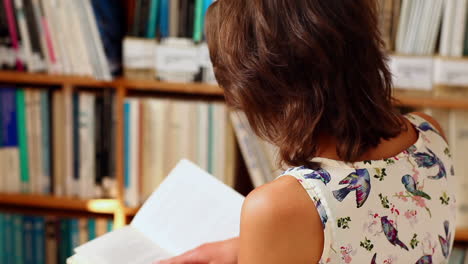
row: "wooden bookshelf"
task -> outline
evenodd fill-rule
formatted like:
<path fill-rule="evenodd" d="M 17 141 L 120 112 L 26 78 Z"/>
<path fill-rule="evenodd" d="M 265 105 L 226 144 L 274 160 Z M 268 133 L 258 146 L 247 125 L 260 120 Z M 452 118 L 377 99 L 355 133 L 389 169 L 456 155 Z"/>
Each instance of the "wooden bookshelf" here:
<path fill-rule="evenodd" d="M 26 208 L 28 207 L 58 210 L 76 211 L 85 213 L 102 214 L 114 214 L 119 205 L 118 200 L 114 199 L 102 199 L 82 200 L 71 198 L 50 196 L 22 194 L 0 194 L 0 205 L 16 206 Z"/>
<path fill-rule="evenodd" d="M 468 242 L 468 229 L 458 229 L 456 232 L 455 236 L 455 240 L 459 242 Z"/>
<path fill-rule="evenodd" d="M 146 80 L 131 80 L 120 78 L 110 81 L 101 81 L 90 77 L 57 75 L 18 72 L 12 71 L 0 71 L 0 85 L 9 84 L 21 86 L 53 86 L 57 88 L 68 87 L 80 87 L 101 89 L 106 88 L 116 89 L 117 104 L 122 105 L 129 92 L 134 91 L 201 96 L 213 96 L 222 98 L 224 92 L 218 86 L 200 83 L 174 83 Z M 129 208 L 124 205 L 123 164 L 117 162 L 116 175 L 118 190 L 116 199 L 83 200 L 70 198 L 38 195 L 14 194 L 0 194 L 0 206 L 6 207 L 27 208 L 34 210 L 41 210 L 46 213 L 52 210 L 59 210 L 81 214 L 100 214 L 114 217 L 114 226 L 121 226 L 126 224 L 128 219 L 134 216 L 140 208 Z M 468 109 L 468 97 L 448 98 L 436 97 L 426 94 L 413 94 L 397 91 L 394 95 L 397 100 L 396 105 L 420 108 L 429 107 L 451 109 Z M 122 133 L 123 129 L 123 108 L 118 108 L 117 120 L 116 149 L 116 157 L 118 161 L 123 159 Z M 456 232 L 456 240 L 460 242 L 468 242 L 468 229 L 461 229 Z"/>

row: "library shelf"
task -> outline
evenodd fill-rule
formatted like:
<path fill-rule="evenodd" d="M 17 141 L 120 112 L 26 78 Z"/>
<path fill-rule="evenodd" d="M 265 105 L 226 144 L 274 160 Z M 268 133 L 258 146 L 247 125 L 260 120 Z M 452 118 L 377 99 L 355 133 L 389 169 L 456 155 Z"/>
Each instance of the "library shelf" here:
<path fill-rule="evenodd" d="M 460 242 L 468 242 L 468 229 L 457 229 L 456 233 L 455 234 L 455 241 Z"/>
<path fill-rule="evenodd" d="M 118 200 L 114 199 L 99 199 L 83 200 L 65 197 L 59 197 L 42 195 L 24 194 L 8 194 L 2 193 L 0 196 L 0 206 L 12 206 L 26 208 L 39 208 L 57 210 L 73 211 L 77 212 L 97 214 L 107 214 L 111 215 L 115 213 L 119 206 Z"/>

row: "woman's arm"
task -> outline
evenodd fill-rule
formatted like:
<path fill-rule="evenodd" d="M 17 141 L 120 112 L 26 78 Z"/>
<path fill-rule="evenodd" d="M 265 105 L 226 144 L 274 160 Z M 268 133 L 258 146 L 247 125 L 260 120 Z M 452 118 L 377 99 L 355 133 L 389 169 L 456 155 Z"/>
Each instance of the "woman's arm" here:
<path fill-rule="evenodd" d="M 319 263 L 323 249 L 324 237 L 322 224 L 315 206 L 307 193 L 294 177 L 283 177 L 254 191 L 246 198 L 242 211 L 240 241 L 239 264 L 282 264 L 286 263 L 297 264 Z"/>

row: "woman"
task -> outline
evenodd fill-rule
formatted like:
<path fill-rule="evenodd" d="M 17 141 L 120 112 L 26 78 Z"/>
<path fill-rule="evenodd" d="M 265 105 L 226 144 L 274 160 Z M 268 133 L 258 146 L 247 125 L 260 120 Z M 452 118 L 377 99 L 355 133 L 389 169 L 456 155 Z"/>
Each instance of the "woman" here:
<path fill-rule="evenodd" d="M 218 82 L 224 90 L 227 104 L 234 109 L 244 111 L 257 135 L 278 145 L 282 162 L 292 167 L 280 178 L 253 191 L 246 199 L 242 211 L 240 236 L 227 241 L 208 244 L 175 258 L 161 262 L 165 264 L 198 263 L 235 264 L 326 263 L 447 263 L 455 232 L 454 217 L 453 168 L 449 150 L 441 128 L 432 118 L 423 114 L 401 115 L 392 107 L 391 78 L 377 25 L 375 1 L 367 0 L 219 0 L 210 7 L 207 16 L 207 39 Z"/>

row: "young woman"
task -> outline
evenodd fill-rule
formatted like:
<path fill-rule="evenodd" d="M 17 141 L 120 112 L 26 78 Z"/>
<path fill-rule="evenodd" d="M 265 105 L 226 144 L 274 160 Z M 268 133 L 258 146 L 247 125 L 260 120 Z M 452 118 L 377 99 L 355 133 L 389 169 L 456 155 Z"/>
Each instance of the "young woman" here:
<path fill-rule="evenodd" d="M 391 94 L 391 78 L 377 25 L 375 1 L 369 0 L 218 0 L 210 8 L 207 15 L 207 39 L 218 82 L 224 90 L 227 104 L 234 109 L 245 112 L 255 133 L 279 146 L 281 161 L 291 167 L 278 179 L 255 190 L 246 198 L 242 212 L 240 236 L 231 240 L 208 244 L 175 258 L 160 263 L 166 264 L 196 263 L 201 264 L 229 264 L 394 263 L 409 264 L 446 263 L 452 246 L 455 229 L 455 202 L 453 190 L 454 174 L 449 150 L 440 126 L 429 116 L 417 113 L 403 116 L 394 109 Z"/>

